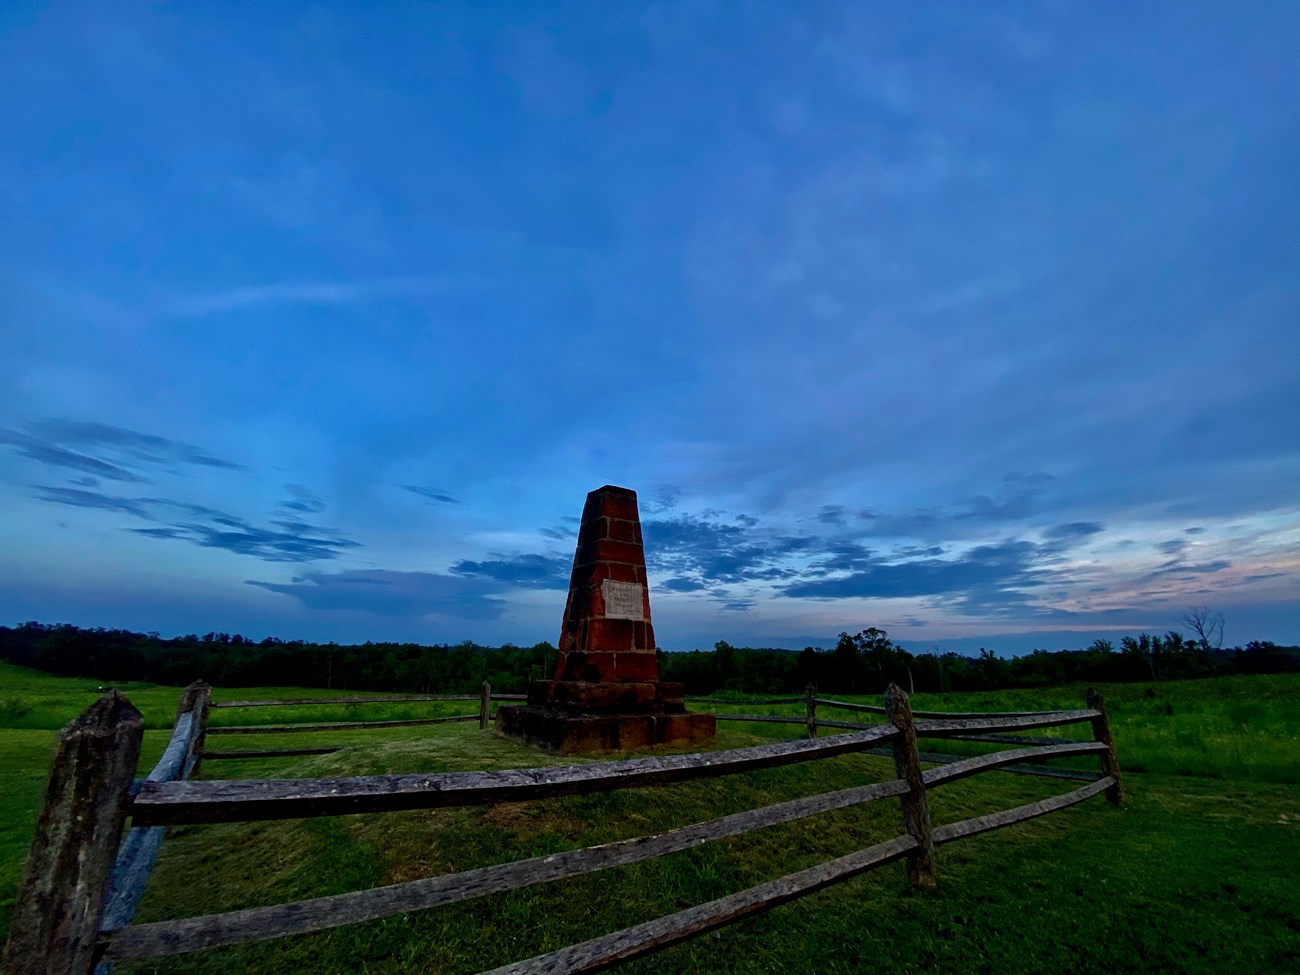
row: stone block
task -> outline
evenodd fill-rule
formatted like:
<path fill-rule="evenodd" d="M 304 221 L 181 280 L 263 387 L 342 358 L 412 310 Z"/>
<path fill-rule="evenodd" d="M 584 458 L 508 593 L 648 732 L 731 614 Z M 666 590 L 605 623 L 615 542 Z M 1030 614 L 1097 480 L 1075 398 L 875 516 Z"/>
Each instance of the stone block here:
<path fill-rule="evenodd" d="M 657 683 L 659 675 L 657 655 L 653 652 L 642 651 L 617 654 L 614 666 L 615 679 L 622 681 L 643 681 Z"/>
<path fill-rule="evenodd" d="M 591 561 L 602 562 L 625 563 L 631 565 L 644 564 L 644 548 L 639 544 L 608 539 L 600 539 L 594 543 L 594 557 Z"/>
<path fill-rule="evenodd" d="M 635 521 L 615 520 L 607 520 L 607 534 L 603 536 L 621 542 L 633 543 L 639 546 L 643 546 L 643 538 L 639 523 Z"/>
<path fill-rule="evenodd" d="M 629 521 L 639 521 L 639 514 L 635 492 L 629 492 L 616 494 L 612 493 L 606 495 L 602 500 L 599 511 L 601 515 L 608 518 Z"/>
<path fill-rule="evenodd" d="M 715 729 L 714 716 L 701 714 L 663 715 L 646 714 L 640 715 L 612 714 L 606 715 L 568 714 L 561 711 L 530 707 L 504 706 L 498 709 L 495 730 L 497 735 L 553 751 L 568 754 L 635 749 L 660 744 L 699 744 L 712 739 Z"/>
<path fill-rule="evenodd" d="M 585 649 L 589 652 L 603 651 L 616 652 L 624 652 L 634 648 L 634 621 L 628 620 L 602 618 L 589 620 L 587 624 Z"/>

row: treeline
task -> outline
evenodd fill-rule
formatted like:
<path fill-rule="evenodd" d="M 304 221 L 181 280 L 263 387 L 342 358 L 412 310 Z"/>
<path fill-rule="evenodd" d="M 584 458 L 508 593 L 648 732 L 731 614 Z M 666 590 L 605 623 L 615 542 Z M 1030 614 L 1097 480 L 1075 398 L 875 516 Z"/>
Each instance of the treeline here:
<path fill-rule="evenodd" d="M 719 641 L 712 652 L 697 651 L 666 655 L 666 679 L 683 680 L 691 694 L 707 694 L 719 690 L 762 693 L 792 693 L 814 683 L 822 692 L 876 694 L 892 682 L 908 690 L 934 692 L 1044 687 L 1076 682 L 1128 682 L 1194 678 L 1220 675 L 1300 672 L 1300 648 L 1255 641 L 1232 649 L 1216 648 L 1203 641 L 1187 640 L 1178 632 L 1122 638 L 1119 646 L 1099 638 L 1084 650 L 1038 651 L 1007 659 L 983 647 L 975 657 L 949 652 L 912 653 L 894 643 L 883 629 L 869 628 L 856 634 L 841 633 L 836 646 L 828 651 L 807 647 L 800 653 L 734 647 Z"/>
<path fill-rule="evenodd" d="M 452 645 L 368 642 L 358 645 L 281 640 L 273 637 L 258 641 L 226 633 L 193 634 L 167 639 L 152 633 L 29 622 L 13 628 L 0 627 L 0 659 L 58 674 L 119 682 L 138 681 L 182 686 L 200 678 L 218 687 L 293 686 L 438 694 L 476 693 L 485 678 L 503 692 L 525 691 L 528 680 L 549 676 L 555 665 L 555 647 L 544 642 L 528 648 L 513 646 L 487 647 L 468 642 Z"/>
<path fill-rule="evenodd" d="M 523 692 L 529 680 L 552 676 L 557 650 L 547 641 L 529 647 L 398 643 L 324 644 L 266 638 L 258 643 L 236 634 L 212 633 L 163 639 L 158 634 L 29 622 L 13 628 L 0 626 L 0 659 L 58 674 L 118 682 L 137 681 L 183 685 L 200 678 L 220 687 L 293 686 L 438 694 L 475 693 L 484 678 L 502 692 Z M 1226 650 L 1173 633 L 1122 638 L 1118 647 L 1108 640 L 1095 640 L 1086 650 L 1036 651 L 1007 659 L 983 648 L 975 658 L 950 652 L 912 653 L 894 643 L 882 629 L 868 628 L 856 634 L 841 633 L 834 649 L 806 648 L 802 651 L 734 647 L 722 640 L 711 650 L 659 654 L 661 679 L 684 682 L 690 695 L 704 695 L 719 691 L 767 694 L 800 693 L 810 682 L 826 693 L 876 694 L 891 682 L 914 691 L 953 691 L 1050 686 L 1073 682 L 1151 681 L 1245 673 L 1300 672 L 1300 648 L 1257 641 Z"/>

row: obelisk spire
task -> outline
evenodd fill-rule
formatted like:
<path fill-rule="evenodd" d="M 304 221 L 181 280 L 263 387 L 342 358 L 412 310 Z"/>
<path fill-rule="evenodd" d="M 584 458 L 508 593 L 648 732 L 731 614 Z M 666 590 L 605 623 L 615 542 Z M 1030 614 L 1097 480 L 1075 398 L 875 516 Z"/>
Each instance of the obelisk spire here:
<path fill-rule="evenodd" d="M 561 633 L 555 679 L 600 682 L 656 682 L 659 678 L 646 575 L 646 565 L 636 495 L 633 490 L 606 485 L 588 494 L 582 517 Z"/>

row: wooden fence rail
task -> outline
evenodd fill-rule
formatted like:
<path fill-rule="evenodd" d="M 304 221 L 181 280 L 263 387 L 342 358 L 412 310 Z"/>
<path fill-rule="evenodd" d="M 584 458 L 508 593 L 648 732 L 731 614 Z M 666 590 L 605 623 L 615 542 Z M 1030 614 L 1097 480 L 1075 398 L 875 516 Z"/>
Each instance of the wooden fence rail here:
<path fill-rule="evenodd" d="M 62 732 L 40 821 L 51 832 L 37 835 L 17 899 L 4 965 L 10 973 L 104 973 L 118 960 L 145 959 L 300 934 L 435 907 L 651 859 L 759 829 L 891 797 L 901 802 L 904 832 L 847 856 L 618 932 L 496 969 L 493 974 L 594 972 L 642 956 L 902 858 L 914 885 L 934 886 L 934 847 L 1053 812 L 1104 792 L 1112 803 L 1123 801 L 1117 761 L 1102 700 L 1090 691 L 1086 710 L 952 716 L 911 711 L 907 694 L 891 684 L 881 709 L 888 721 L 868 726 L 816 720 L 816 705 L 838 706 L 807 693 L 805 716 L 717 715 L 722 720 L 770 720 L 808 725 L 808 738 L 735 749 L 568 766 L 497 771 L 275 780 L 193 780 L 189 776 L 204 758 L 203 744 L 211 701 L 206 684 L 186 687 L 169 743 L 160 762 L 143 781 L 133 779 L 140 738 L 140 715 L 115 692 L 98 702 Z M 523 801 L 697 780 L 857 753 L 892 755 L 895 777 L 601 845 L 350 893 L 185 919 L 131 924 L 167 825 L 277 819 Z M 927 790 L 985 771 L 1025 769 L 1091 780 L 1073 792 L 936 828 L 931 823 Z M 946 737 L 1022 746 L 973 757 L 935 756 L 919 751 L 918 739 Z M 1023 765 L 1023 760 L 1087 756 L 1099 757 L 1100 775 Z M 1029 738 L 1003 733 L 1086 722 L 1094 740 Z M 276 752 L 208 753 L 207 758 L 322 753 L 333 749 L 283 749 Z M 485 681 L 478 714 L 449 719 L 488 723 L 492 694 Z M 847 731 L 817 738 L 817 724 Z M 225 706 L 263 706 L 263 702 L 225 702 Z M 122 837 L 127 816 L 134 827 Z"/>
<path fill-rule="evenodd" d="M 301 705 L 352 705 L 386 703 L 438 702 L 479 701 L 481 695 L 417 695 L 411 696 L 370 697 L 354 696 L 350 697 L 267 699 L 224 701 L 213 701 L 210 706 L 214 708 L 241 708 L 275 706 L 279 707 Z M 493 693 L 490 698 L 497 700 L 522 701 L 527 699 L 527 694 L 513 694 Z"/>
<path fill-rule="evenodd" d="M 933 718 L 954 719 L 1000 717 L 1021 717 L 1052 713 L 1040 711 L 984 712 L 943 712 L 918 710 L 913 712 L 915 718 Z M 884 707 L 817 698 L 816 704 L 855 711 L 883 714 L 887 713 Z"/>
<path fill-rule="evenodd" d="M 854 730 L 864 730 L 879 726 L 817 718 L 817 705 L 820 699 L 811 696 L 811 687 L 804 717 L 785 715 L 716 714 L 715 718 L 721 722 L 744 722 L 802 724 L 806 725 L 809 738 L 816 738 L 818 727 Z M 1010 734 L 955 734 L 938 731 L 935 735 L 953 740 L 1028 746 L 1048 746 L 1074 743 L 1076 739 L 1034 737 Z M 993 765 L 1013 774 L 1094 782 L 1100 775 L 1036 764 L 1026 764 L 1018 761 Z M 950 764 L 962 761 L 961 756 L 926 751 L 918 753 L 922 762 L 936 764 Z M 1037 717 L 1054 712 L 1014 712 L 1009 717 Z M 892 750 L 876 748 L 867 750 L 867 754 L 892 755 Z"/>
<path fill-rule="evenodd" d="M 207 729 L 209 735 L 299 735 L 314 732 L 353 731 L 376 728 L 411 728 L 426 724 L 446 724 L 477 721 L 480 728 L 486 728 L 491 719 L 491 701 L 525 701 L 527 694 L 493 694 L 490 683 L 484 680 L 479 694 L 408 694 L 397 697 L 309 697 L 269 698 L 262 701 L 213 701 L 210 707 L 285 707 L 293 705 L 388 705 L 392 703 L 459 701 L 478 701 L 477 714 L 453 715 L 443 718 L 414 718 L 373 722 L 325 722 L 286 724 L 229 724 Z M 216 751 L 208 754 L 208 758 L 284 758 L 288 755 L 322 755 L 339 749 L 270 749 L 262 751 Z"/>
<path fill-rule="evenodd" d="M 453 723 L 465 721 L 475 721 L 480 718 L 477 714 L 417 719 L 327 723 L 302 723 L 286 725 L 214 726 L 207 729 L 208 735 L 306 733 L 313 732 L 389 728 Z"/>
<path fill-rule="evenodd" d="M 789 697 L 745 700 L 737 699 L 722 699 L 707 697 L 685 697 L 686 702 L 700 704 L 736 706 L 763 706 L 804 703 L 805 698 L 795 697 Z"/>
<path fill-rule="evenodd" d="M 704 842 L 739 835 L 746 832 L 899 794 L 908 786 L 898 779 L 776 804 L 661 833 L 453 874 L 287 904 L 135 926 L 106 936 L 106 950 L 109 957 L 145 958 L 280 937 L 439 906 L 632 863 L 692 848 Z"/>
<path fill-rule="evenodd" d="M 452 701 L 477 701 L 480 695 L 415 695 L 411 696 L 399 696 L 367 697 L 361 696 L 318 698 L 261 699 L 251 700 L 213 701 L 211 707 L 218 708 L 283 707 L 305 705 L 352 705 L 390 703 L 420 703 Z"/>
<path fill-rule="evenodd" d="M 739 749 L 577 765 L 482 772 L 389 775 L 312 779 L 220 780 L 144 783 L 130 806 L 133 821 L 144 826 L 298 818 L 522 801 L 593 793 L 728 775 L 864 751 L 898 734 L 893 726 L 883 725 L 868 730 L 810 741 L 796 740 Z"/>

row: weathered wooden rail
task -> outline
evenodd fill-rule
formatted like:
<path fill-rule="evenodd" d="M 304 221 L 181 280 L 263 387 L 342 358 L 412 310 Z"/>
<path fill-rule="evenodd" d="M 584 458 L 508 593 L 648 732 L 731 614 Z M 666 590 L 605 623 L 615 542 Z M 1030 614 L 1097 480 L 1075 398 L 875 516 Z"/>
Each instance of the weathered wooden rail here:
<path fill-rule="evenodd" d="M 494 693 L 489 682 L 483 681 L 479 695 L 409 695 L 374 697 L 349 696 L 328 698 L 299 698 L 210 701 L 209 708 L 230 708 L 348 705 L 400 703 L 479 702 L 479 711 L 471 714 L 412 719 L 333 722 L 302 722 L 290 724 L 219 725 L 206 728 L 209 735 L 228 735 L 287 734 L 408 727 L 478 721 L 481 729 L 485 729 L 491 721 L 491 701 L 526 701 L 526 695 Z M 227 760 L 273 758 L 325 754 L 336 751 L 338 746 L 295 749 L 236 750 L 205 753 L 208 759 Z"/>
<path fill-rule="evenodd" d="M 787 715 L 743 714 L 719 712 L 714 715 L 719 722 L 801 724 L 806 726 L 808 738 L 816 738 L 819 729 L 859 730 L 872 728 L 874 725 L 818 717 L 818 705 L 884 715 L 886 708 L 817 697 L 814 687 L 810 685 L 804 698 L 781 698 L 749 701 L 695 698 L 694 702 L 734 706 L 804 704 L 804 716 Z M 980 726 L 971 724 L 969 734 L 942 733 L 942 737 L 956 741 L 1027 746 L 1046 746 L 1073 743 L 1075 739 L 980 732 Z M 1011 712 L 940 712 L 912 711 L 913 717 L 946 721 L 959 721 L 1016 719 L 1021 722 L 1009 727 L 1013 730 L 1036 727 L 1032 722 L 1046 712 L 1015 711 Z M 1002 767 L 1003 771 L 1024 775 L 1091 782 L 1099 778 L 1095 774 L 1038 764 L 1016 762 Z M 924 750 L 920 755 L 923 763 L 948 764 L 962 761 L 962 756 Z M 918 723 L 918 737 L 934 737 L 939 727 L 928 720 Z M 874 748 L 869 754 L 891 755 L 892 751 Z M 1027 756 L 1042 754 L 1028 751 Z"/>
<path fill-rule="evenodd" d="M 525 701 L 527 694 L 494 694 L 490 683 L 484 680 L 479 694 L 402 694 L 391 697 L 304 697 L 266 698 L 259 701 L 212 701 L 208 707 L 288 707 L 304 705 L 390 705 L 394 703 L 436 703 L 446 701 L 478 701 L 477 714 L 452 715 L 441 718 L 413 718 L 398 720 L 371 720 L 367 722 L 320 722 L 285 724 L 260 724 L 216 725 L 208 729 L 208 735 L 301 735 L 308 732 L 361 731 L 372 728 L 412 728 L 424 724 L 446 724 L 477 721 L 480 728 L 486 728 L 491 719 L 491 701 Z M 281 758 L 288 754 L 324 754 L 333 749 L 307 751 L 298 749 L 279 749 L 260 751 L 246 750 L 209 753 L 208 758 Z"/>
<path fill-rule="evenodd" d="M 816 705 L 839 706 L 807 694 L 807 717 L 738 715 L 735 720 L 775 719 L 808 724 L 808 738 L 735 749 L 566 766 L 498 771 L 276 780 L 194 780 L 188 776 L 201 762 L 211 694 L 205 684 L 185 689 L 170 743 L 161 761 L 142 782 L 133 779 L 140 743 L 140 714 L 115 692 L 99 701 L 61 733 L 37 835 L 18 896 L 4 963 L 11 974 L 103 972 L 116 961 L 154 958 L 311 932 L 431 908 L 638 862 L 767 827 L 895 796 L 901 804 L 904 831 L 864 849 L 794 874 L 609 935 L 493 970 L 495 974 L 595 972 L 637 958 L 901 858 L 914 885 L 935 885 L 934 847 L 1057 811 L 1103 792 L 1115 803 L 1122 801 L 1119 769 L 1102 700 L 1090 691 L 1085 710 L 917 718 L 905 693 L 892 685 L 885 695 L 884 722 L 868 726 L 822 721 L 823 726 L 848 726 L 846 733 L 817 738 Z M 761 807 L 645 836 L 457 873 L 298 902 L 160 922 L 130 923 L 167 825 L 279 819 L 536 800 L 724 776 L 855 753 L 893 756 L 894 778 Z M 927 790 L 992 769 L 1015 770 L 1025 760 L 1086 756 L 1098 756 L 1102 772 L 1072 792 L 960 822 L 932 827 Z M 926 769 L 918 738 L 961 738 L 1025 746 L 967 758 L 942 756 L 944 764 Z M 1011 732 L 1086 722 L 1094 740 L 1019 738 Z M 485 683 L 479 717 L 486 728 L 490 691 Z M 226 706 L 260 706 L 262 702 L 228 702 Z"/>

